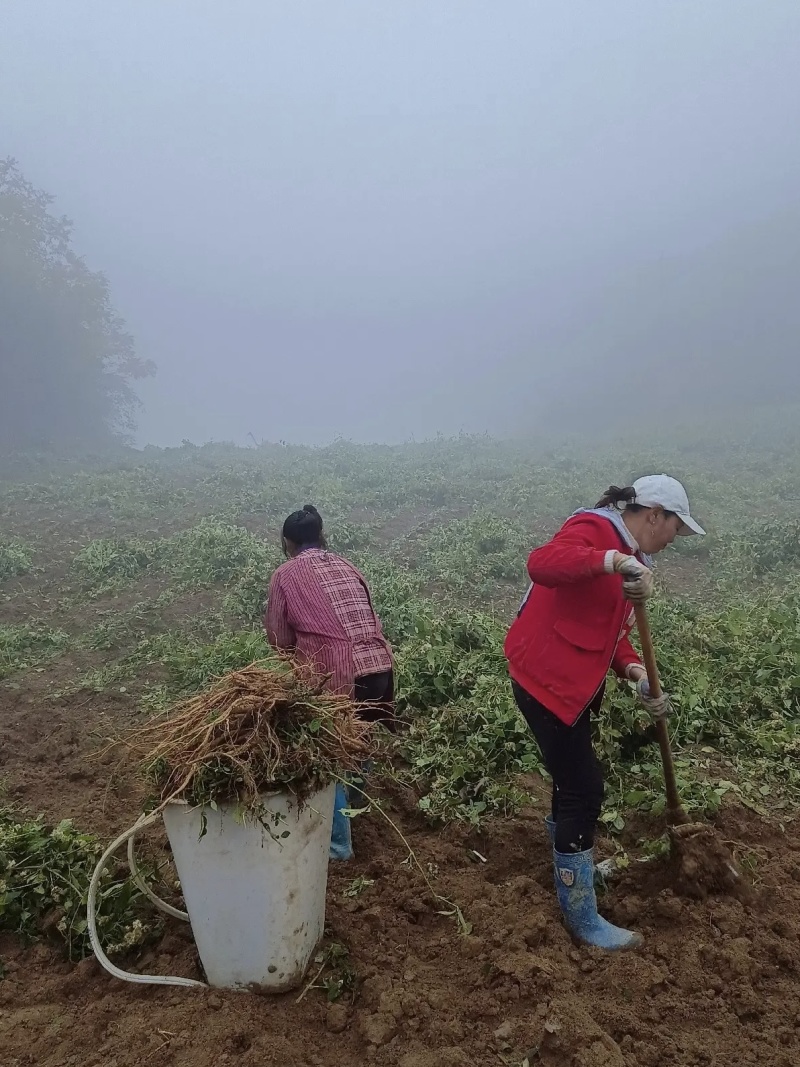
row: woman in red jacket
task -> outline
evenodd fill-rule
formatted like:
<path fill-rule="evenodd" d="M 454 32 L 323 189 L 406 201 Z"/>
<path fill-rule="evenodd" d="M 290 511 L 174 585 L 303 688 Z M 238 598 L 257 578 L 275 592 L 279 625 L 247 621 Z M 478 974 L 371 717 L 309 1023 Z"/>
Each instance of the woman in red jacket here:
<path fill-rule="evenodd" d="M 554 863 L 559 904 L 570 932 L 583 942 L 610 950 L 639 945 L 642 936 L 614 926 L 598 915 L 593 883 L 593 835 L 603 800 L 603 774 L 591 743 L 591 718 L 600 711 L 608 669 L 635 683 L 642 703 L 656 719 L 670 713 L 668 697 L 651 698 L 645 669 L 628 638 L 635 620 L 631 602 L 644 601 L 652 594 L 653 580 L 650 557 L 670 545 L 678 535 L 705 533 L 690 515 L 688 498 L 681 483 L 663 474 L 643 477 L 627 489 L 610 488 L 594 509 L 576 512 L 550 542 L 530 553 L 527 569 L 532 583 L 506 639 L 505 648 L 515 699 L 541 750 L 544 762 L 553 780 L 552 815 L 547 820 L 554 851 Z"/>

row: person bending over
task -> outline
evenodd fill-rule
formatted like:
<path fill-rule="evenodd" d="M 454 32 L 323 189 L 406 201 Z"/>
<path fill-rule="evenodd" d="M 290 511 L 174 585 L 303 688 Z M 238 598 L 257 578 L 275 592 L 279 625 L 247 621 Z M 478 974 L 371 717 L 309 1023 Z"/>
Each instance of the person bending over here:
<path fill-rule="evenodd" d="M 394 685 L 392 653 L 374 609 L 366 580 L 351 563 L 327 549 L 321 516 L 314 506 L 308 505 L 288 516 L 282 528 L 282 545 L 287 561 L 275 570 L 270 583 L 264 623 L 268 639 L 274 649 L 291 653 L 301 662 L 311 664 L 327 681 L 328 690 L 359 702 L 363 718 L 392 726 Z M 341 811 L 350 806 L 346 787 L 337 783 L 330 858 L 346 860 L 353 856 L 350 821 Z"/>

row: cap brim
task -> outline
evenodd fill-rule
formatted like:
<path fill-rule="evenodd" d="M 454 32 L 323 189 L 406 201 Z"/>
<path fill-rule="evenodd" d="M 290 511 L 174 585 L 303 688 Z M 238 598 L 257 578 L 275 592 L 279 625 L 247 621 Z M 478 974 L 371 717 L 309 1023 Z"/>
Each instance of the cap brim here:
<path fill-rule="evenodd" d="M 689 515 L 681 515 L 682 526 L 678 534 L 682 536 L 701 535 L 705 535 L 706 531 Z"/>

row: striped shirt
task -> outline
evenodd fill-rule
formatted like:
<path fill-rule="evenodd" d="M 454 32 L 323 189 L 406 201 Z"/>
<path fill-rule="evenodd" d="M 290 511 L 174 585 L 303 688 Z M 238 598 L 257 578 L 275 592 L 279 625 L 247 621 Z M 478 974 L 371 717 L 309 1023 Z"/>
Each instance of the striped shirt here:
<path fill-rule="evenodd" d="M 321 674 L 330 675 L 329 689 L 352 696 L 355 678 L 392 670 L 392 658 L 389 646 L 383 635 L 380 622 L 374 611 L 366 581 L 356 568 L 346 560 L 324 549 L 313 548 L 305 550 L 279 567 L 272 576 L 264 624 L 270 644 L 276 649 L 295 652 L 301 661 L 312 663 Z"/>

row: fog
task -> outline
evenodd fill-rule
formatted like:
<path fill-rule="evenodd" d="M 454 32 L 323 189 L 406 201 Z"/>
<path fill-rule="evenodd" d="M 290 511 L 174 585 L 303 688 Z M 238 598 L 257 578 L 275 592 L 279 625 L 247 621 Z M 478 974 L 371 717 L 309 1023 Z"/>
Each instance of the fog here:
<path fill-rule="evenodd" d="M 531 430 L 700 417 L 711 408 L 800 399 L 800 5 L 794 0 L 604 0 L 547 3 L 530 0 L 225 0 L 5 0 L 0 15 L 0 155 L 14 156 L 28 179 L 56 197 L 55 210 L 74 219 L 74 247 L 109 278 L 113 301 L 158 376 L 136 385 L 145 404 L 137 439 L 157 443 L 249 438 L 320 443 L 336 437 L 392 441 L 465 430 L 517 435 Z"/>

